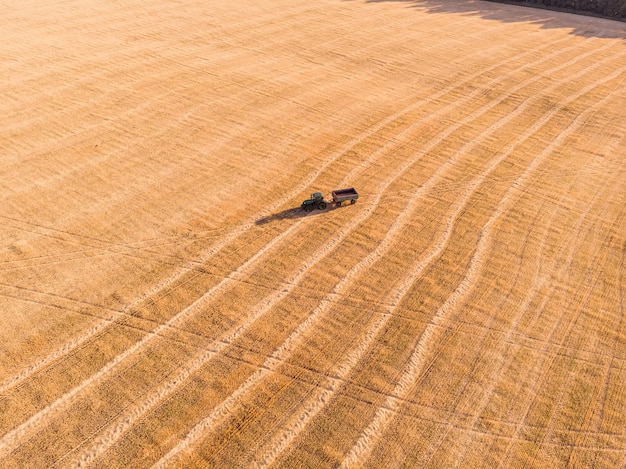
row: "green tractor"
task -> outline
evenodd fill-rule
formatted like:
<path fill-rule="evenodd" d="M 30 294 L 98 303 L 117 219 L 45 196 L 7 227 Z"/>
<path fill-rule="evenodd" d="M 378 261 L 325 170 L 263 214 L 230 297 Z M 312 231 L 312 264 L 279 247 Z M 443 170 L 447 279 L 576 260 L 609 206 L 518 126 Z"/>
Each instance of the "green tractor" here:
<path fill-rule="evenodd" d="M 326 209 L 328 203 L 324 199 L 322 192 L 316 192 L 311 194 L 311 198 L 306 200 L 301 204 L 301 208 L 307 212 L 311 212 L 316 208 L 320 210 Z"/>

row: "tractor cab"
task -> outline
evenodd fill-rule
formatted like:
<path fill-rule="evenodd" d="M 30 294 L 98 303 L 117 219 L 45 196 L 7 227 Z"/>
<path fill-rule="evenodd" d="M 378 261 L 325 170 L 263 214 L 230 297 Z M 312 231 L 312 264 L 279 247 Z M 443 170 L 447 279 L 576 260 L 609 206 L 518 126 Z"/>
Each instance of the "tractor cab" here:
<path fill-rule="evenodd" d="M 320 192 L 315 192 L 311 194 L 311 198 L 306 200 L 301 204 L 301 208 L 308 212 L 312 211 L 315 208 L 323 210 L 327 207 L 327 203 L 324 200 L 323 194 Z"/>

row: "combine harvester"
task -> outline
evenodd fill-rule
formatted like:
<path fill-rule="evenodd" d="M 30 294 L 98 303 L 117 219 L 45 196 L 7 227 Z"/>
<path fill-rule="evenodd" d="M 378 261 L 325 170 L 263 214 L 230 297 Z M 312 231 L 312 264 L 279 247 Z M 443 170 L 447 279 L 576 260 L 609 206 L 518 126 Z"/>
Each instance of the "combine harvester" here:
<path fill-rule="evenodd" d="M 331 191 L 332 198 L 332 202 L 336 207 L 340 207 L 343 202 L 350 201 L 351 204 L 355 204 L 358 198 L 358 192 L 353 188 L 349 188 L 345 189 L 335 190 Z M 301 204 L 301 208 L 307 212 L 311 212 L 316 208 L 320 210 L 323 210 L 327 208 L 328 202 L 324 200 L 323 194 L 320 192 L 311 193 L 311 198 L 306 200 Z"/>

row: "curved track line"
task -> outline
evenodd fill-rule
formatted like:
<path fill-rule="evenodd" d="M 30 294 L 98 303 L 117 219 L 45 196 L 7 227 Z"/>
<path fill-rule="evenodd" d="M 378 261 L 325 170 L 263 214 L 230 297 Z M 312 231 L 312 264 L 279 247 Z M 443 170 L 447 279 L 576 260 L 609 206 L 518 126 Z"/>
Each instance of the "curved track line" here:
<path fill-rule="evenodd" d="M 3 392 L 17 384 L 44 367 L 64 356 L 96 335 L 120 318 L 131 311 L 148 298 L 170 286 L 198 265 L 204 263 L 242 233 L 255 226 L 254 221 L 259 217 L 255 215 L 246 222 L 241 224 L 230 231 L 219 243 L 208 250 L 198 259 L 192 260 L 180 267 L 178 271 L 143 294 L 116 314 L 96 325 L 86 333 L 61 348 L 20 373 L 0 386 L 0 392 Z M 470 81 L 509 62 L 550 47 L 546 45 L 511 58 L 467 77 L 467 78 L 433 95 L 427 100 L 419 101 L 387 118 L 349 142 L 319 167 L 299 186 L 260 213 L 272 212 L 309 186 L 319 174 L 351 148 L 373 135 L 394 120 L 406 114 L 447 94 Z M 367 160 L 360 165 L 361 169 L 367 164 Z M 536 61 L 526 65 L 524 68 L 533 65 Z M 573 45 L 560 51 L 572 49 Z M 505 77 L 490 82 L 502 81 Z M 547 57 L 543 57 L 538 61 L 544 61 Z M 450 105 L 446 109 L 454 106 Z"/>
<path fill-rule="evenodd" d="M 499 158 L 494 159 L 486 170 L 471 182 L 463 197 L 456 202 L 453 212 L 447 219 L 447 226 L 439 240 L 434 244 L 435 248 L 430 251 L 427 256 L 411 268 L 411 274 L 402 279 L 400 286 L 394 288 L 389 295 L 390 299 L 387 314 L 380 316 L 366 333 L 366 339 L 360 343 L 356 350 L 351 352 L 345 360 L 335 367 L 330 378 L 318 386 L 313 396 L 301 404 L 304 408 L 296 416 L 291 418 L 293 425 L 284 430 L 269 443 L 264 446 L 266 450 L 256 453 L 256 462 L 261 467 L 266 467 L 272 464 L 276 458 L 298 435 L 313 417 L 319 413 L 329 402 L 333 396 L 344 383 L 348 375 L 355 367 L 380 331 L 381 331 L 412 285 L 423 271 L 446 247 L 454 227 L 454 222 L 478 187 L 485 181 L 486 177 L 524 141 L 533 135 L 566 105 L 568 101 L 550 112 L 539 120 L 523 135 L 507 146 Z M 452 159 L 469 148 L 477 145 L 491 133 L 522 112 L 533 100 L 528 100 L 513 113 L 487 130 L 471 143 L 466 145 L 455 154 Z M 421 195 L 420 190 L 410 198 L 413 199 Z M 558 87 L 562 83 L 556 83 L 548 89 Z"/>
<path fill-rule="evenodd" d="M 598 268 L 595 273 L 589 264 L 595 261 L 596 257 L 587 261 L 587 273 L 586 277 L 591 281 L 585 284 L 586 292 L 584 296 L 584 301 L 579 304 L 566 327 L 566 331 L 562 335 L 561 344 L 564 344 L 574 328 L 581 313 L 587 305 L 590 299 L 595 286 L 600 276 L 603 272 L 603 268 Z M 554 430 L 554 422 L 559 414 L 564 402 L 562 398 L 563 394 L 568 391 L 567 383 L 564 383 L 559 392 L 551 409 L 550 417 L 545 426 L 545 431 L 542 435 L 541 440 L 538 446 L 540 449 L 548 445 Z M 608 238 L 598 248 L 595 253 L 605 251 L 602 256 L 604 260 L 599 265 L 603 267 L 610 252 L 606 248 L 606 243 L 610 243 L 610 238 Z M 561 322 L 560 318 L 552 332 L 556 332 Z M 613 196 L 608 201 L 612 201 L 618 192 L 613 192 Z M 572 357 L 574 355 L 569 353 L 568 357 Z M 626 214 L 621 214 L 622 219 Z M 550 339 L 546 342 L 550 344 Z M 595 246 L 599 246 L 596 242 Z"/>
<path fill-rule="evenodd" d="M 456 306 L 467 294 L 476 276 L 482 267 L 491 236 L 491 230 L 498 218 L 503 214 L 506 209 L 512 193 L 520 186 L 525 185 L 526 181 L 532 173 L 546 157 L 572 133 L 578 129 L 584 123 L 584 119 L 593 111 L 608 100 L 614 93 L 608 95 L 589 109 L 580 114 L 558 137 L 545 148 L 537 158 L 533 160 L 518 180 L 506 193 L 498 208 L 486 224 L 482 231 L 466 277 L 459 287 L 452 293 L 438 310 L 417 343 L 408 365 L 392 393 L 395 396 L 405 397 L 413 387 L 419 376 L 427 360 L 428 350 L 436 345 L 438 325 Z M 345 468 L 362 464 L 366 461 L 378 440 L 382 435 L 395 413 L 392 411 L 399 405 L 397 400 L 387 399 L 379 409 L 375 416 L 343 461 L 341 466 Z M 599 83 L 587 86 L 577 95 L 580 96 L 601 84 L 605 83 L 617 77 L 623 73 L 626 67 L 623 67 L 606 78 Z"/>
<path fill-rule="evenodd" d="M 557 269 L 555 264 L 544 269 L 543 262 L 537 261 L 532 288 L 528 293 L 519 307 L 518 314 L 514 315 L 506 332 L 499 342 L 503 344 L 509 343 L 513 336 L 517 334 L 516 330 L 524 312 L 534 299 L 542 285 L 549 277 L 560 278 L 566 267 L 570 264 L 577 246 L 572 240 L 580 230 L 582 224 L 600 197 L 602 192 L 598 191 L 587 205 L 586 210 L 580 215 L 576 226 L 562 244 L 571 246 L 567 256 L 559 256 L 561 267 Z M 501 354 L 496 354 L 496 365 L 492 367 L 491 373 L 487 381 L 490 385 L 482 390 L 483 396 L 472 419 L 467 426 L 475 428 L 477 421 L 487 406 L 492 393 L 498 383 L 498 378 L 503 370 L 508 369 L 514 358 L 514 353 L 505 361 Z M 553 208 L 550 218 L 543 231 L 539 253 L 543 253 L 548 230 L 561 202 L 566 197 L 564 192 Z M 457 460 L 462 461 L 469 447 L 467 441 L 462 441 L 458 446 L 464 450 Z M 601 152 L 604 154 L 612 154 L 612 150 L 616 144 L 610 145 Z M 570 183 L 570 187 L 579 176 L 584 167 L 579 167 L 578 174 Z M 615 194 L 608 201 L 604 201 L 605 205 L 615 198 Z M 550 291 L 556 289 L 556 284 L 552 284 Z M 585 174 L 589 174 L 589 168 L 585 168 Z M 548 293 L 544 296 L 549 297 L 552 293 Z M 613 170 L 612 175 L 619 174 Z M 542 275 L 541 270 L 545 270 Z"/>
<path fill-rule="evenodd" d="M 503 463 L 510 457 L 510 452 L 514 444 L 521 440 L 520 433 L 527 426 L 523 424 L 531 409 L 536 397 L 536 391 L 545 378 L 533 381 L 529 394 L 530 398 L 526 401 L 526 410 L 523 419 L 519 421 L 516 427 L 514 435 L 510 437 Z M 550 331 L 548 338 L 545 341 L 545 345 L 541 353 L 544 358 L 530 371 L 534 373 L 537 369 L 542 372 L 538 375 L 544 378 L 546 374 L 542 371 L 553 365 L 557 355 L 550 354 L 547 350 L 552 342 L 553 338 L 563 322 L 562 315 Z M 542 434 L 541 441 L 533 440 L 536 451 L 543 449 L 547 446 L 551 446 L 554 443 L 546 442 L 546 438 L 551 434 L 553 421 L 562 403 L 561 397 L 565 391 L 564 384 L 559 391 L 559 395 L 555 400 L 555 404 L 551 407 L 550 417 L 545 427 L 546 431 Z M 578 316 L 589 300 L 594 286 L 598 279 L 601 272 L 598 271 L 586 292 L 584 302 L 576 310 L 573 316 L 564 327 L 566 328 L 561 344 L 568 337 L 577 321 Z M 547 297 L 540 307 L 543 309 L 547 301 Z M 608 251 L 604 257 L 605 261 Z"/>
<path fill-rule="evenodd" d="M 70 343 L 66 344 L 60 349 L 38 361 L 17 375 L 0 385 L 0 393 L 7 390 L 70 352 L 99 333 L 120 318 L 126 313 L 131 311 L 147 299 L 171 286 L 196 266 L 205 263 L 218 252 L 244 232 L 254 227 L 256 219 L 273 212 L 305 190 L 322 172 L 336 161 L 350 149 L 373 135 L 395 120 L 419 107 L 452 91 L 471 79 L 467 80 L 449 87 L 425 101 L 419 101 L 388 117 L 350 141 L 314 170 L 308 178 L 286 195 L 261 211 L 249 217 L 248 221 L 233 227 L 219 243 L 203 253 L 199 258 L 191 261 L 179 267 L 177 271 L 148 290 L 125 307 L 122 312 L 113 315 L 100 323 Z M 477 73 L 476 77 L 490 70 L 490 69 Z M 526 55 L 536 51 L 536 49 L 522 54 Z M 499 66 L 512 60 L 511 59 L 498 64 Z M 542 51 L 546 46 L 537 48 Z M 494 65 L 491 69 L 498 68 Z"/>
<path fill-rule="evenodd" d="M 139 260 L 153 261 L 155 256 L 163 258 L 160 262 L 179 268 L 183 262 L 196 263 L 196 267 L 204 267 L 198 260 L 158 251 L 157 249 L 175 245 L 178 246 L 185 243 L 191 243 L 206 239 L 216 238 L 218 236 L 197 236 L 189 237 L 182 235 L 172 235 L 125 243 L 111 243 L 109 247 L 102 247 L 98 246 L 86 247 L 91 245 L 85 243 L 81 243 L 42 233 L 41 236 L 63 241 L 72 244 L 79 244 L 84 249 L 77 249 L 57 254 L 52 254 L 0 261 L 0 273 L 10 272 L 22 269 L 30 269 L 44 265 L 51 265 L 78 260 L 82 260 L 112 255 L 117 255 Z M 23 228 L 12 226 L 12 228 L 23 231 L 32 232 Z M 151 243 L 145 246 L 141 245 L 146 243 Z"/>
<path fill-rule="evenodd" d="M 296 329 L 260 368 L 252 375 L 233 393 L 224 401 L 212 411 L 210 415 L 192 429 L 184 440 L 182 441 L 157 463 L 157 467 L 164 467 L 182 451 L 229 415 L 231 407 L 238 402 L 240 397 L 269 374 L 291 354 L 307 329 L 311 328 L 320 317 L 332 304 L 332 297 L 344 290 L 355 275 L 367 266 L 372 264 L 375 258 L 379 258 L 389 246 L 390 240 L 397 231 L 402 227 L 404 222 L 399 222 L 397 218 L 393 226 L 388 232 L 383 242 L 372 252 L 351 270 L 335 287 L 329 295 Z M 393 181 L 414 164 L 425 154 L 453 132 L 462 126 L 490 110 L 509 96 L 505 96 L 485 106 L 445 131 L 420 152 L 419 156 L 405 164 L 397 175 L 387 182 L 384 190 L 391 185 Z M 433 186 L 440 173 L 452 165 L 454 160 L 462 152 L 458 152 L 455 156 L 439 167 L 436 173 L 429 179 L 430 183 L 419 188 L 412 199 L 416 199 L 423 191 Z M 523 111 L 527 104 L 506 118 L 491 126 L 486 132 L 492 132 Z M 546 72 L 544 74 L 563 68 L 591 53 L 592 52 L 577 57 Z M 508 92 L 512 93 L 541 78 L 543 74 L 526 81 Z M 411 212 L 409 204 L 398 218 L 404 220 Z M 383 191 L 377 191 L 377 195 L 372 203 L 378 205 Z M 465 146 L 470 146 L 477 143 L 472 143 Z M 599 66 L 603 61 L 594 66 Z"/>
<path fill-rule="evenodd" d="M 585 211 L 581 214 L 575 227 L 563 243 L 571 246 L 568 254 L 564 257 L 559 257 L 560 268 L 557 268 L 556 262 L 546 267 L 542 261 L 537 262 L 533 279 L 532 287 L 527 293 L 518 310 L 518 314 L 514 315 L 506 332 L 499 341 L 504 346 L 510 345 L 512 337 L 517 334 L 516 329 L 525 312 L 546 280 L 551 276 L 559 278 L 570 264 L 578 245 L 569 242 L 575 237 L 592 208 L 600 197 L 601 193 L 597 192 Z M 499 377 L 503 370 L 507 370 L 516 357 L 513 353 L 505 360 L 503 355 L 495 354 L 497 363 L 491 367 L 491 372 L 487 380 L 488 386 L 482 389 L 483 396 L 478 405 L 471 420 L 466 424 L 466 428 L 476 430 L 476 424 L 486 408 L 499 381 Z M 543 230 L 542 242 L 538 252 L 543 252 L 547 233 L 552 221 L 558 210 L 560 201 L 566 197 L 562 194 L 559 202 L 554 205 L 551 215 Z M 470 446 L 467 441 L 469 434 L 464 434 L 464 438 L 457 445 L 463 450 L 456 460 L 462 461 Z M 447 426 L 444 437 L 452 427 L 452 421 Z M 549 292 L 553 291 L 557 284 L 552 284 Z M 482 333 L 480 340 L 484 339 L 486 333 Z M 548 292 L 546 296 L 551 296 Z"/>
<path fill-rule="evenodd" d="M 210 299 L 220 290 L 224 288 L 226 282 L 235 277 L 251 265 L 263 254 L 294 230 L 299 225 L 295 225 L 276 238 L 243 265 L 206 294 L 187 308 L 179 313 L 167 322 L 151 332 L 140 341 L 108 363 L 100 371 L 89 378 L 19 426 L 4 436 L 0 441 L 0 457 L 19 445 L 19 440 L 29 433 L 40 427 L 48 416 L 58 413 L 73 398 L 81 391 L 94 383 L 107 374 L 124 359 L 140 350 L 152 340 L 174 324 L 179 323 L 201 306 L 206 300 Z M 393 119 L 406 113 L 447 93 L 446 89 L 424 101 L 418 102 L 382 122 L 378 125 L 371 129 L 369 133 L 362 134 L 354 141 L 361 141 L 377 131 Z M 475 118 L 470 116 L 448 129 L 426 149 L 421 151 L 421 156 L 435 146 L 454 131 Z M 534 82 L 546 74 L 565 67 L 574 62 L 592 53 L 592 52 L 581 55 L 528 81 Z M 207 254 L 216 252 L 228 242 L 237 237 L 238 231 L 233 231 L 220 243 L 212 248 Z M 309 180 L 313 180 L 323 169 L 347 150 L 343 150 L 312 174 L 302 186 L 309 184 Z M 482 108 L 476 114 L 481 115 L 494 107 L 507 97 L 503 96 L 499 101 L 490 103 Z M 532 63 L 525 64 L 522 69 L 547 60 L 554 55 L 560 54 L 562 50 L 543 57 Z M 278 201 L 271 207 L 278 206 L 288 199 L 293 197 L 300 187 Z M 404 165 L 399 175 L 416 162 L 412 161 Z M 245 230 L 255 225 L 250 221 L 241 231 Z M 522 89 L 527 83 L 525 82 L 514 89 Z M 500 81 L 506 79 L 505 75 L 493 81 Z M 350 142 L 348 148 L 355 145 Z M 380 201 L 381 193 L 376 199 Z M 475 75 L 481 76 L 484 71 Z M 450 165 L 444 164 L 441 169 Z M 451 90 L 459 86 L 457 83 Z M 515 60 L 513 58 L 504 62 Z"/>
<path fill-rule="evenodd" d="M 390 123 L 406 114 L 447 94 L 482 75 L 498 68 L 512 61 L 555 46 L 551 44 L 542 46 L 506 60 L 472 75 L 461 81 L 440 91 L 426 100 L 417 102 L 390 116 L 346 143 L 343 147 L 328 158 L 299 185 L 287 194 L 234 228 L 217 244 L 200 255 L 198 259 L 190 261 L 183 265 L 174 273 L 145 292 L 125 307 L 119 314 L 115 314 L 95 326 L 60 349 L 39 360 L 10 379 L 0 385 L 0 393 L 4 392 L 66 355 L 76 348 L 97 335 L 137 307 L 149 298 L 166 289 L 178 281 L 196 266 L 205 263 L 242 233 L 254 227 L 256 220 L 265 214 L 273 212 L 305 190 L 323 171 L 329 167 L 351 148 L 357 145 L 378 132 Z M 556 42 L 568 40 L 565 38 Z"/>
<path fill-rule="evenodd" d="M 513 345 L 512 337 L 519 334 L 515 330 L 526 309 L 530 304 L 545 281 L 551 276 L 558 278 L 567 267 L 573 256 L 576 244 L 570 242 L 577 234 L 582 223 L 601 194 L 597 192 L 585 210 L 579 214 L 577 228 L 561 243 L 565 245 L 572 245 L 568 254 L 558 259 L 570 259 L 557 270 L 557 274 L 553 276 L 554 266 L 546 273 L 540 274 L 545 267 L 540 260 L 535 263 L 535 272 L 533 276 L 532 288 L 526 295 L 520 306 L 516 306 L 518 314 L 513 316 L 510 327 L 501 335 L 500 343 L 509 346 Z M 496 356 L 500 363 L 492 368 L 491 376 L 487 381 L 490 385 L 482 390 L 483 397 L 469 423 L 463 423 L 464 427 L 480 434 L 475 425 L 488 403 L 491 392 L 497 384 L 495 374 L 508 368 L 514 357 L 512 355 L 505 363 L 502 356 Z M 561 204 L 567 197 L 564 191 L 558 200 L 550 201 L 555 205 L 543 230 L 544 234 L 538 252 L 543 252 L 546 240 L 545 236 L 555 215 Z M 457 460 L 462 460 L 470 445 L 462 442 L 456 445 L 464 450 Z M 447 434 L 456 424 L 449 420 L 446 430 L 441 436 L 440 441 L 444 439 Z M 604 149 L 600 154 L 612 154 L 612 148 L 618 144 L 614 143 Z M 580 177 L 583 167 L 579 167 L 576 171 L 572 181 Z M 481 333 L 478 340 L 482 341 L 488 332 L 489 325 Z M 585 175 L 595 173 L 590 167 L 585 167 Z M 488 324 L 494 323 L 495 318 L 491 318 Z M 555 285 L 552 285 L 549 291 L 554 291 Z M 619 171 L 615 171 L 610 174 L 619 174 Z M 559 108 L 569 104 L 562 103 Z M 465 438 L 469 438 L 469 434 L 465 434 Z M 569 187 L 574 183 L 570 182 Z M 505 297 L 502 302 L 506 301 Z"/>
<path fill-rule="evenodd" d="M 510 456 L 510 452 L 514 443 L 523 438 L 520 435 L 524 427 L 523 423 L 526 419 L 531 409 L 533 401 L 532 397 L 536 395 L 536 390 L 539 386 L 541 380 L 537 380 L 532 382 L 532 387 L 528 395 L 529 396 L 525 404 L 526 409 L 524 413 L 524 418 L 518 421 L 515 426 L 515 433 L 511 436 L 509 444 L 506 449 L 503 460 L 500 464 L 506 464 Z M 549 347 L 553 343 L 552 339 L 561 324 L 561 320 L 558 320 L 550 331 L 547 338 L 543 340 L 544 346 L 539 352 L 542 356 L 546 357 L 542 362 L 535 365 L 531 371 L 534 372 L 542 370 L 554 361 L 554 355 L 548 363 Z M 531 325 L 533 325 L 550 297 L 546 295 L 539 308 Z M 558 270 L 557 275 L 559 276 L 563 274 L 569 266 L 569 264 L 565 264 Z M 538 375 L 543 377 L 543 372 Z M 571 327 L 573 327 L 574 320 Z"/>

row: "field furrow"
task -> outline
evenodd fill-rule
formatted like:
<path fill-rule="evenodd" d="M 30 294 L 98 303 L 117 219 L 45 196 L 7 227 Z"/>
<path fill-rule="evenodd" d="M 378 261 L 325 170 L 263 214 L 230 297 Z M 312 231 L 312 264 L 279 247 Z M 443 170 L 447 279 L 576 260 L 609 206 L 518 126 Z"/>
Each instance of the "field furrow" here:
<path fill-rule="evenodd" d="M 242 401 L 240 395 L 245 392 L 249 392 L 255 384 L 259 382 L 267 376 L 276 366 L 285 361 L 286 357 L 282 357 L 286 351 L 295 348 L 291 343 L 292 335 L 261 367 L 261 369 L 254 375 L 240 388 L 227 399 L 216 411 L 216 415 L 221 419 L 226 415 L 225 409 L 232 413 L 232 403 L 238 401 Z M 378 258 L 382 256 L 386 247 L 388 239 L 392 239 L 398 229 L 403 225 L 396 220 L 387 233 L 388 238 L 385 238 L 378 246 L 377 250 L 365 257 L 361 263 L 357 266 L 357 271 L 373 262 L 372 256 Z M 313 311 L 305 323 L 302 324 L 307 327 L 299 327 L 296 332 L 295 338 L 302 334 L 305 328 L 311 328 L 311 323 L 318 318 L 317 316 L 331 307 L 333 304 L 326 300 L 322 305 Z M 200 429 L 204 432 L 209 432 L 215 423 L 215 419 L 212 414 L 193 430 L 187 440 L 193 441 L 195 439 L 199 438 L 201 434 Z M 336 294 L 346 287 L 346 281 L 354 275 L 349 272 L 331 294 Z M 444 138 L 456 129 L 452 128 L 447 131 L 444 135 L 435 140 L 435 146 L 443 138 Z M 420 186 L 420 189 L 430 187 L 430 179 L 424 186 Z M 442 170 L 454 160 L 452 159 L 439 169 Z M 497 126 L 493 126 L 488 130 L 493 131 L 493 127 L 504 125 L 504 122 L 500 122 Z M 433 176 L 432 180 L 437 180 L 438 172 Z M 466 119 L 459 124 L 460 126 L 466 123 Z M 405 216 L 411 212 L 404 211 Z M 524 108 L 518 108 L 520 113 Z M 512 118 L 516 114 L 512 114 L 509 118 Z M 425 152 L 430 148 L 427 145 Z M 381 189 L 377 192 L 384 192 Z M 418 194 L 422 192 L 418 189 Z M 412 199 L 417 198 L 414 195 Z M 306 413 L 310 414 L 310 410 Z"/>
<path fill-rule="evenodd" d="M 54 409 L 59 409 L 62 404 L 67 406 L 69 397 L 74 396 L 85 386 L 91 386 L 95 382 L 110 372 L 119 363 L 127 357 L 136 353 L 164 330 L 174 326 L 178 321 L 182 321 L 186 317 L 191 315 L 198 309 L 206 306 L 205 300 L 212 299 L 215 291 L 220 291 L 221 287 L 237 276 L 235 275 L 225 279 L 220 283 L 210 290 L 199 300 L 192 304 L 193 308 L 189 308 L 183 311 L 166 323 L 160 326 L 148 336 L 144 337 L 141 342 L 123 354 L 117 357 L 98 373 L 82 383 L 78 388 L 76 388 L 46 409 L 46 413 Z M 429 148 L 432 148 L 457 129 L 468 122 L 470 119 L 469 117 L 453 127 L 447 129 L 444 133 L 440 135 L 420 153 L 425 154 Z M 355 178 L 354 174 L 362 171 L 369 161 L 380 156 L 386 148 L 382 146 L 382 149 L 376 152 L 369 158 L 352 170 L 352 172 L 345 178 L 349 180 Z M 284 232 L 279 236 L 273 239 L 272 243 L 276 243 L 283 237 L 287 236 L 296 226 L 294 225 L 291 229 Z M 33 422 L 38 421 L 35 416 L 21 427 L 22 429 L 28 427 L 34 430 Z M 469 97 L 458 103 L 454 101 L 453 106 L 461 106 L 465 102 L 470 100 L 474 95 L 470 95 Z M 411 130 L 421 123 L 419 120 L 399 135 Z M 384 188 L 377 188 L 372 192 L 380 194 L 384 193 Z M 494 107 L 495 103 L 491 103 L 485 109 L 481 110 L 482 113 Z M 78 344 L 76 345 L 85 343 L 86 338 L 82 338 L 74 343 Z M 258 258 L 264 251 L 265 249 L 256 254 L 250 260 Z M 95 331 L 99 333 L 103 333 L 97 325 L 90 333 Z M 538 58 L 539 61 L 549 60 L 550 56 Z M 324 247 L 327 250 L 335 244 L 331 242 Z M 397 145 L 398 136 L 396 139 L 392 139 L 391 143 Z M 257 319 L 258 315 L 253 315 L 250 323 Z M 501 77 L 492 82 L 503 81 L 505 77 Z M 359 220 L 355 220 L 352 226 L 355 226 Z M 528 66 L 532 65 L 536 62 L 531 62 Z M 39 420 L 39 425 L 44 424 Z M 446 94 L 443 91 L 440 95 Z M 429 116 L 430 119 L 436 116 Z M 385 185 L 388 186 L 391 180 Z M 350 230 L 346 230 L 344 235 Z M 412 165 L 414 161 L 409 162 Z"/>
<path fill-rule="evenodd" d="M 620 466 L 626 459 L 626 421 L 623 417 L 626 351 L 623 271 L 626 248 L 624 137 L 626 35 L 622 23 L 482 1 L 266 1 L 238 5 L 210 0 L 104 2 L 9 0 L 3 3 L 0 55 L 2 126 L 0 130 L 0 310 L 0 467 L 367 467 L 530 466 Z M 310 192 L 356 187 L 359 202 L 307 213 L 298 207 Z"/>

